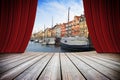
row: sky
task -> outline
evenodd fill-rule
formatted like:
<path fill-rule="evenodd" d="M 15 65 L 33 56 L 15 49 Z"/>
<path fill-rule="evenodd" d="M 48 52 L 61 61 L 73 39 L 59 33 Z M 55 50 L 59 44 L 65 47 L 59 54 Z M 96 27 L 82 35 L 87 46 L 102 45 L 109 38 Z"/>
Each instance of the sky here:
<path fill-rule="evenodd" d="M 44 26 L 45 24 L 45 28 L 51 28 L 52 26 L 52 16 L 53 18 L 53 27 L 55 24 L 66 23 L 68 19 L 68 7 L 70 7 L 70 21 L 74 19 L 74 16 L 79 16 L 84 13 L 83 5 L 83 1 L 81 0 L 38 0 L 37 10 L 36 15 L 35 21 L 33 29 L 33 32 L 31 33 L 35 33 L 41 30 L 44 30 Z"/>

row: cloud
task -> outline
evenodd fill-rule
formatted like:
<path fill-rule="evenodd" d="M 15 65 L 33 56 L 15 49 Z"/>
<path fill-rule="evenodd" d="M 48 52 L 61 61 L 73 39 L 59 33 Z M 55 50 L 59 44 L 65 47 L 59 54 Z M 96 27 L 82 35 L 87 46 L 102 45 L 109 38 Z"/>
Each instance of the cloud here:
<path fill-rule="evenodd" d="M 58 24 L 56 23 L 60 24 L 59 23 L 67 22 L 68 7 L 72 8 L 70 10 L 70 20 L 72 20 L 76 14 L 78 16 L 82 14 L 83 14 L 84 11 L 83 6 L 82 0 L 52 0 L 48 1 L 50 0 L 46 1 L 48 0 L 41 2 L 43 1 L 39 0 L 38 3 L 37 11 L 36 16 L 35 22 L 34 26 L 33 33 L 39 31 L 39 30 L 43 30 L 44 28 L 44 23 L 46 27 L 51 27 L 52 23 L 52 15 L 53 17 L 53 22 L 54 24 L 52 25 Z"/>

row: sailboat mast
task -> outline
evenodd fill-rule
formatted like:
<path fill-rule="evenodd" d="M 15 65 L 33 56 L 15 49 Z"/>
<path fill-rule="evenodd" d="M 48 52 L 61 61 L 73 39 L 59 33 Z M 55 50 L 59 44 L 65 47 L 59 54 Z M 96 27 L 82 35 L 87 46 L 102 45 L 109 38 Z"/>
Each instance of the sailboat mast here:
<path fill-rule="evenodd" d="M 52 17 L 52 21 L 51 30 L 53 27 L 53 15 Z M 53 37 L 53 34 L 51 32 L 51 37 Z"/>
<path fill-rule="evenodd" d="M 53 27 L 53 15 L 52 18 L 52 26 L 50 27 Z"/>
<path fill-rule="evenodd" d="M 44 35 L 43 39 L 45 42 L 45 23 L 44 26 Z"/>
<path fill-rule="evenodd" d="M 70 27 L 69 29 L 70 25 L 69 27 L 69 23 L 70 11 L 70 6 L 68 9 L 68 29 L 67 33 L 68 37 L 72 34 L 69 33 Z"/>
<path fill-rule="evenodd" d="M 70 14 L 69 16 L 70 12 L 70 6 L 68 9 L 68 25 L 69 23 L 69 18 Z"/>

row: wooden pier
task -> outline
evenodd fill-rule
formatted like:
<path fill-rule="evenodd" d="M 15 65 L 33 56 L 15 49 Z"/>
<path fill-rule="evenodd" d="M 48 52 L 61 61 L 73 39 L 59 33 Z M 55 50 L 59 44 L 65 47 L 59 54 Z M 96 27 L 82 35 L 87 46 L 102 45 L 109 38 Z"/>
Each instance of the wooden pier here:
<path fill-rule="evenodd" d="M 0 80 L 120 80 L 120 54 L 107 54 L 109 53 L 103 54 L 99 54 L 94 51 L 89 51 L 91 52 L 85 52 L 67 53 L 51 53 L 33 52 L 26 52 L 23 54 L 0 54 Z"/>

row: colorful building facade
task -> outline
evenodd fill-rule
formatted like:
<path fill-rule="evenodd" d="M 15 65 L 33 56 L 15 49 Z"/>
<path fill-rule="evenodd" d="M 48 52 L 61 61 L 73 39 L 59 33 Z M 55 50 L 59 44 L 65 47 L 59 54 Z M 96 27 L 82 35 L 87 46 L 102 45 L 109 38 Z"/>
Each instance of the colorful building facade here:
<path fill-rule="evenodd" d="M 81 36 L 88 37 L 88 33 L 89 34 L 86 22 L 85 16 L 83 15 L 80 16 L 74 16 L 74 19 L 73 20 L 68 22 L 69 23 L 56 24 L 54 27 L 50 28 L 46 28 L 45 31 L 41 31 L 35 34 L 34 36 L 38 38 L 42 38 L 44 36 L 49 38 L 52 37 L 52 38 L 57 37 L 65 37 L 74 36 L 78 36 L 83 37 Z"/>

